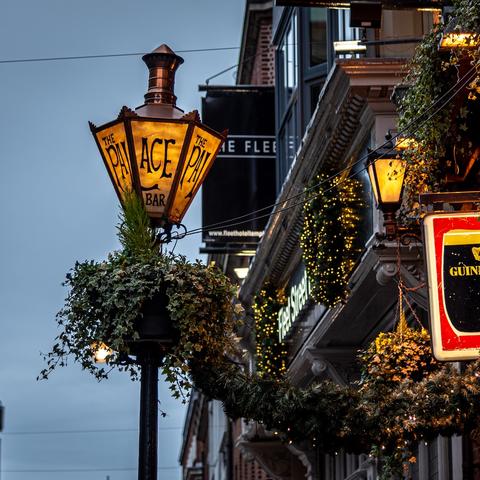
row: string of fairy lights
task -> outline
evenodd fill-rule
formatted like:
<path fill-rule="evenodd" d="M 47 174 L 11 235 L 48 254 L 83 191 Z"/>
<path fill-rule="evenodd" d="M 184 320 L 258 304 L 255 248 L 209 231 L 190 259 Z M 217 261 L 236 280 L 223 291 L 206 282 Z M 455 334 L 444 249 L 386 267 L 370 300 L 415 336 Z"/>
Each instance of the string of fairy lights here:
<path fill-rule="evenodd" d="M 304 204 L 304 219 L 303 228 L 300 238 L 300 245 L 311 288 L 311 296 L 315 301 L 328 307 L 332 307 L 345 298 L 347 294 L 348 277 L 353 269 L 361 249 L 358 235 L 359 227 L 362 217 L 360 213 L 364 204 L 362 196 L 363 189 L 360 181 L 351 177 L 342 183 L 337 176 L 331 182 L 331 188 L 321 190 L 316 198 Z M 317 184 L 325 180 L 326 174 L 321 174 L 316 177 Z"/>
<path fill-rule="evenodd" d="M 237 226 L 252 220 L 270 216 L 303 205 L 304 220 L 300 241 L 302 256 L 310 282 L 312 298 L 318 303 L 331 307 L 344 300 L 348 293 L 348 278 L 355 265 L 360 249 L 358 241 L 358 234 L 363 203 L 361 182 L 353 177 L 365 170 L 365 167 L 352 172 L 353 167 L 367 160 L 368 155 L 332 174 L 322 173 L 302 192 L 274 205 L 216 224 L 197 229 L 197 233 L 213 227 L 222 228 Z M 285 345 L 278 340 L 278 313 L 282 307 L 281 300 L 283 293 L 266 284 L 255 299 L 253 305 L 256 340 L 256 365 L 258 373 L 275 377 L 286 372 L 287 350 Z M 393 140 L 411 132 L 413 126 L 419 128 L 442 109 L 473 79 L 476 72 L 473 67 L 447 91 L 404 129 L 378 147 L 374 152 L 393 144 L 387 153 L 394 151 Z M 252 217 L 256 214 L 280 206 L 275 212 Z M 303 196 L 298 202 L 288 205 L 289 201 Z"/>
<path fill-rule="evenodd" d="M 322 193 L 318 192 L 299 201 L 292 204 L 288 205 L 289 201 L 304 197 L 308 193 L 319 188 L 323 185 L 342 175 L 347 174 L 340 182 L 344 182 L 358 175 L 367 169 L 365 167 L 352 171 L 356 165 L 366 162 L 370 155 L 364 155 L 354 162 L 330 175 L 321 181 L 306 188 L 300 193 L 292 195 L 285 199 L 275 203 L 242 215 L 194 229 L 186 231 L 181 237 L 198 234 L 213 228 L 228 228 L 237 227 L 245 223 L 270 217 L 304 204 L 312 200 Z M 476 74 L 476 70 L 473 66 L 451 87 L 420 114 L 408 124 L 389 139 L 371 151 L 371 155 L 383 149 L 388 148 L 383 153 L 387 154 L 395 150 L 395 141 L 404 137 L 409 134 L 414 136 L 415 130 L 412 130 L 413 126 L 419 128 L 442 110 L 459 93 L 470 83 Z M 255 215 L 262 212 L 268 212 L 267 214 Z M 269 211 L 277 207 L 281 207 L 271 212 Z M 180 239 L 173 236 L 173 240 Z M 328 189 L 323 189 L 324 194 Z M 431 112 L 427 117 L 426 115 Z"/>
<path fill-rule="evenodd" d="M 252 306 L 254 314 L 256 349 L 256 371 L 261 376 L 266 374 L 272 377 L 277 377 L 282 375 L 286 372 L 287 358 L 288 351 L 285 343 L 279 341 L 277 326 L 277 319 L 279 311 L 287 302 L 284 292 L 276 289 L 270 284 L 266 284 L 255 298 Z"/>
<path fill-rule="evenodd" d="M 187 232 L 188 236 L 214 227 L 221 228 L 235 227 L 251 220 L 269 217 L 290 209 L 303 205 L 304 220 L 300 243 L 303 258 L 311 286 L 311 294 L 315 301 L 328 307 L 332 307 L 347 296 L 348 277 L 355 265 L 360 249 L 358 242 L 358 232 L 361 219 L 360 213 L 363 203 L 361 182 L 353 177 L 365 170 L 365 167 L 352 172 L 353 167 L 367 160 L 367 155 L 348 166 L 330 174 L 324 173 L 316 176 L 311 185 L 305 188 L 301 193 L 291 196 L 285 200 L 238 217 Z M 258 374 L 276 377 L 286 372 L 287 351 L 286 345 L 278 340 L 278 314 L 282 306 L 282 297 L 285 301 L 284 293 L 266 283 L 253 302 L 253 308 L 256 337 L 256 365 Z M 387 147 L 388 153 L 394 150 L 393 142 L 407 133 L 412 134 L 412 127 L 419 128 L 441 110 L 473 79 L 476 72 L 474 67 L 401 131 L 378 147 L 373 152 Z M 292 204 L 287 204 L 294 199 L 300 199 Z M 272 213 L 268 210 L 279 207 Z M 255 215 L 267 211 L 261 215 Z"/>

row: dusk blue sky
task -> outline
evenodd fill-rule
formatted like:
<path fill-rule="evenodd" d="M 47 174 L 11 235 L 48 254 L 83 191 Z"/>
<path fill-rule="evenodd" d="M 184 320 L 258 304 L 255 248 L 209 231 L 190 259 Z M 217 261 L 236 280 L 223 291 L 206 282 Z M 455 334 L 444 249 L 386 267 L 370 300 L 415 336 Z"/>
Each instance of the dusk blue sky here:
<path fill-rule="evenodd" d="M 48 351 L 57 332 L 54 318 L 67 292 L 61 282 L 76 260 L 101 259 L 118 246 L 115 226 L 118 219 L 118 203 L 88 127 L 89 120 L 98 125 L 114 119 L 123 105 L 134 108 L 142 104 L 147 85 L 147 70 L 140 57 L 129 57 L 30 63 L 0 63 L 0 194 L 2 222 L 0 240 L 0 400 L 5 406 L 5 430 L 1 435 L 1 480 L 105 480 L 132 480 L 137 478 L 139 384 L 131 382 L 127 375 L 114 374 L 110 380 L 99 383 L 74 364 L 54 373 L 49 381 L 37 382 L 36 377 L 43 365 L 40 351 Z M 3 0 L 0 21 L 0 60 L 151 51 L 164 42 L 175 51 L 193 49 L 240 46 L 244 0 L 145 0 L 134 2 L 127 0 Z M 201 108 L 198 87 L 208 77 L 237 62 L 238 50 L 199 53 L 180 53 L 185 62 L 176 73 L 177 105 L 186 111 Z M 167 387 L 160 382 L 160 398 L 167 417 L 160 420 L 159 453 L 160 479 L 179 480 L 178 457 L 185 407 L 170 398 Z M 198 256 L 200 236 L 193 236 L 180 242 L 175 250 L 193 259 Z M 200 226 L 199 196 L 184 220 L 189 229 Z M 233 71 L 214 80 L 222 84 L 234 84 Z"/>

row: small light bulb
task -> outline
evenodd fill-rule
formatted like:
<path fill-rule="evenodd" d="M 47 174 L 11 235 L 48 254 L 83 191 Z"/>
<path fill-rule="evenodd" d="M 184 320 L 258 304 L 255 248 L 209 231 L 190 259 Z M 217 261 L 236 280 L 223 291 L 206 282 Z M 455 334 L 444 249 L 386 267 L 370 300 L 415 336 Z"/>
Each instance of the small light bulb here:
<path fill-rule="evenodd" d="M 93 343 L 92 343 L 91 347 L 94 353 L 94 361 L 97 363 L 106 363 L 108 357 L 112 355 L 113 351 L 106 344 L 102 342 L 97 343 L 97 342 Z"/>

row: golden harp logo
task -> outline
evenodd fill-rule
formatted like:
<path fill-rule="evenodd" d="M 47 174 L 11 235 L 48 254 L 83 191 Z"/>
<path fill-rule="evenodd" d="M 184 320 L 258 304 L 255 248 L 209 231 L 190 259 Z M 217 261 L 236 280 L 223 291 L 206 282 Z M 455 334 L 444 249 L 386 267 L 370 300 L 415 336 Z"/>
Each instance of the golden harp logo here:
<path fill-rule="evenodd" d="M 475 259 L 475 260 L 480 261 L 480 246 L 476 247 L 472 247 L 472 252 Z"/>

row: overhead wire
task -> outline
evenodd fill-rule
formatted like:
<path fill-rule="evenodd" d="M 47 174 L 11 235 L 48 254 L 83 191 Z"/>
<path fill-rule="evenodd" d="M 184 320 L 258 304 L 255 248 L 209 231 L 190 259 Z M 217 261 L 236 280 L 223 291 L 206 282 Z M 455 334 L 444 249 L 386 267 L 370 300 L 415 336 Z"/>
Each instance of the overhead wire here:
<path fill-rule="evenodd" d="M 186 232 L 185 236 L 201 233 L 214 227 L 221 228 L 228 228 L 241 225 L 250 221 L 262 219 L 274 215 L 312 200 L 321 194 L 321 192 L 302 201 L 267 214 L 249 218 L 257 213 L 274 208 L 296 198 L 303 196 L 309 191 L 313 190 L 350 170 L 357 165 L 367 160 L 370 154 L 375 153 L 406 133 L 412 133 L 410 130 L 412 126 L 420 126 L 427 122 L 448 104 L 471 80 L 476 73 L 476 68 L 472 67 L 464 76 L 457 80 L 458 81 L 436 100 L 423 112 L 414 119 L 403 129 L 368 154 L 362 157 L 354 163 L 347 166 L 321 181 L 307 188 L 301 192 L 281 201 L 243 215 L 195 229 Z M 365 167 L 344 178 L 341 183 L 365 170 Z M 426 118 L 422 120 L 421 119 L 437 105 L 441 105 L 435 111 Z M 394 146 L 384 153 L 389 153 L 396 149 Z M 328 192 L 332 188 L 323 191 L 322 193 Z M 235 221 L 245 218 L 246 219 L 240 222 Z M 449 94 L 450 96 L 445 99 Z"/>
<path fill-rule="evenodd" d="M 136 471 L 138 467 L 116 467 L 110 468 L 81 468 L 59 469 L 2 469 L 1 471 L 4 473 L 59 473 L 92 472 L 125 471 Z M 181 466 L 170 466 L 166 467 L 157 467 L 157 471 L 176 470 Z"/>
<path fill-rule="evenodd" d="M 152 52 L 132 52 L 130 53 L 104 54 L 84 55 L 68 56 L 48 57 L 9 59 L 4 59 L 0 60 L 0 64 L 26 63 L 39 62 L 61 61 L 72 60 L 97 59 L 104 58 L 113 58 L 135 56 L 141 56 Z M 174 53 L 196 53 L 218 51 L 237 50 L 241 47 L 215 47 L 213 48 L 206 48 L 190 49 L 178 50 Z"/>
<path fill-rule="evenodd" d="M 233 218 L 188 231 L 184 236 L 197 234 L 214 227 L 222 228 L 226 228 L 240 225 L 247 222 L 268 217 L 272 214 L 278 214 L 285 210 L 298 205 L 298 203 L 271 213 L 251 218 L 255 214 L 274 208 L 289 201 L 299 197 L 304 196 L 307 192 L 317 188 L 323 184 L 329 182 L 346 171 L 351 169 L 368 158 L 368 154 L 355 162 L 347 166 L 318 183 L 306 188 L 301 192 L 281 201 Z M 475 67 L 472 67 L 461 79 L 428 107 L 428 108 L 412 121 L 401 131 L 372 151 L 374 153 L 388 145 L 392 141 L 410 131 L 411 126 L 415 125 L 419 120 L 438 104 L 461 83 L 464 83 L 441 107 L 434 112 L 434 115 L 450 101 L 470 80 L 476 72 Z M 107 54 L 73 56 L 15 59 L 0 60 L 0 64 L 34 62 L 88 59 L 134 56 L 144 55 L 147 52 L 133 52 L 131 53 Z M 269 45 L 254 55 L 247 57 L 243 61 L 229 67 L 206 79 L 205 82 L 208 86 L 209 81 L 223 74 L 248 62 L 272 48 L 273 46 Z M 216 47 L 212 48 L 206 48 L 178 50 L 177 53 L 186 53 L 231 50 L 238 49 L 241 47 Z M 309 198 L 299 203 L 304 203 L 309 201 L 314 198 Z M 423 124 L 433 116 L 429 116 L 426 120 L 419 122 Z M 243 219 L 245 221 L 234 223 L 227 223 Z M 365 168 L 357 171 L 354 175 L 361 173 Z M 175 236 L 171 239 L 175 240 Z"/>
<path fill-rule="evenodd" d="M 138 432 L 138 428 L 112 428 L 112 429 L 70 430 L 61 430 L 39 431 L 23 431 L 1 432 L 0 435 L 11 436 L 36 435 L 48 435 L 71 434 L 78 434 L 101 433 L 110 433 L 133 432 Z M 161 431 L 182 430 L 183 427 L 159 427 L 158 430 Z"/>
<path fill-rule="evenodd" d="M 262 48 L 260 51 L 253 55 L 246 57 L 244 60 L 224 69 L 217 73 L 209 77 L 205 80 L 205 84 L 208 85 L 210 81 L 211 80 L 221 75 L 241 66 L 250 61 L 261 55 L 274 47 L 270 44 L 267 46 Z"/>

